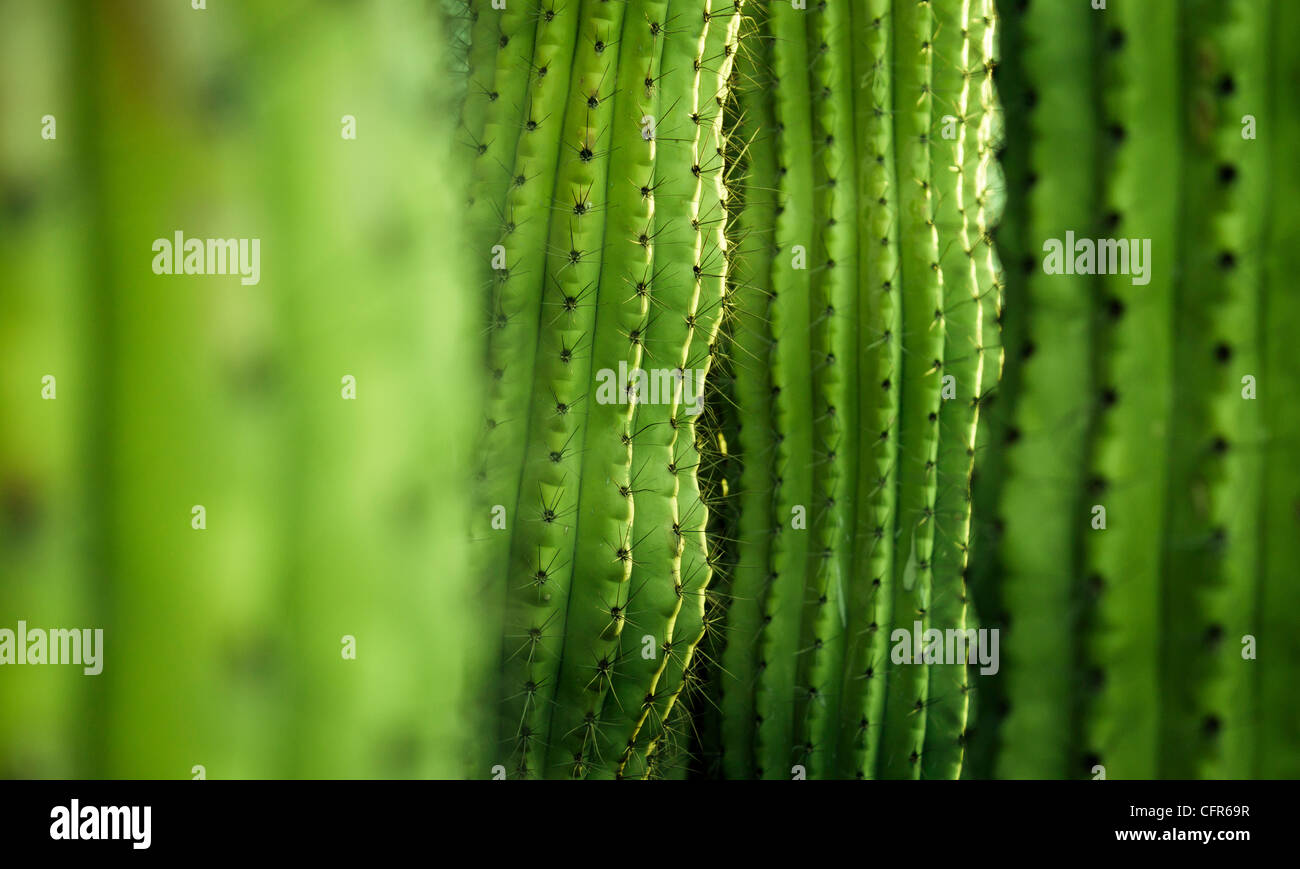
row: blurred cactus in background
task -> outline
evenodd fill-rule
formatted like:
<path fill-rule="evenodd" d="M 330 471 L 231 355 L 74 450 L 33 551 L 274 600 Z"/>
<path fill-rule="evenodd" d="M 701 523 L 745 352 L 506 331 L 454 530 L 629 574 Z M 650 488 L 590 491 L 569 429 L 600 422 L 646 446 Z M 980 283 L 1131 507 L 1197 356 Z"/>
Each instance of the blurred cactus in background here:
<path fill-rule="evenodd" d="M 3 5 L 0 257 L 6 272 L 0 292 L 0 627 L 103 627 L 103 673 L 89 677 L 73 666 L 0 667 L 0 774 L 8 776 L 192 777 L 315 777 L 461 776 L 474 717 L 467 682 L 479 642 L 465 541 L 473 405 L 479 400 L 476 333 L 462 260 L 452 138 L 464 76 L 452 68 L 462 24 L 429 3 L 207 3 L 75 4 L 5 0 Z M 261 281 L 246 286 L 237 275 L 155 275 L 151 245 L 180 231 L 188 237 L 260 239 Z M 56 377 L 56 398 L 42 398 L 44 376 Z M 56 137 L 42 138 L 44 115 L 56 118 Z"/>
<path fill-rule="evenodd" d="M 974 499 L 981 532 L 973 542 L 972 595 L 986 622 L 1003 633 L 1001 677 L 982 681 L 970 774 L 1017 778 L 1286 778 L 1300 776 L 1300 584 L 1295 575 L 1300 537 L 1300 434 L 1296 366 L 1285 358 L 1300 330 L 1294 284 L 1300 261 L 1294 242 L 1300 70 L 1292 44 L 1300 29 L 1300 6 L 1286 0 L 1111 0 L 1106 6 L 1032 1 L 1003 4 L 999 87 L 1006 109 L 1007 211 L 996 239 L 1006 264 L 1003 326 L 1007 376 L 991 410 Z M 1052 245 L 1065 245 L 1066 269 L 1051 260 Z"/>

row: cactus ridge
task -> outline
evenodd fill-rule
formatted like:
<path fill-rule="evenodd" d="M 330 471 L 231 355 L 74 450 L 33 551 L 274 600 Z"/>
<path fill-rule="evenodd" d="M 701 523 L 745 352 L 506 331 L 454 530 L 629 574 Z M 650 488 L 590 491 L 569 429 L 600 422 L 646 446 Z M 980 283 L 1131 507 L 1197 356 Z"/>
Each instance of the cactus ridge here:
<path fill-rule="evenodd" d="M 1294 615 L 1300 606 L 1300 588 L 1294 580 L 1294 565 L 1300 562 L 1300 509 L 1300 472 L 1292 460 L 1300 429 L 1300 405 L 1293 398 L 1300 393 L 1300 372 L 1294 364 L 1294 335 L 1300 334 L 1300 307 L 1294 294 L 1294 276 L 1300 272 L 1300 251 L 1293 242 L 1300 230 L 1300 212 L 1291 200 L 1300 172 L 1293 155 L 1293 144 L 1300 136 L 1300 118 L 1290 86 L 1300 75 L 1300 57 L 1291 49 L 1295 33 L 1300 31 L 1300 6 L 1275 1 L 1264 32 L 1271 34 L 1267 109 L 1278 129 L 1268 137 L 1266 225 L 1262 303 L 1259 324 L 1263 347 L 1256 401 L 1263 401 L 1261 446 L 1267 465 L 1260 504 L 1263 547 L 1260 587 L 1257 591 L 1256 641 L 1277 651 L 1256 661 L 1257 721 L 1253 776 L 1264 778 L 1300 778 L 1300 748 L 1294 735 L 1300 731 L 1300 700 L 1293 687 L 1300 682 L 1300 632 L 1295 630 Z M 1239 395 L 1251 373 L 1240 368 L 1232 372 Z M 1225 634 L 1224 641 L 1239 656 L 1243 639 Z"/>
<path fill-rule="evenodd" d="M 767 17 L 771 70 L 770 78 L 777 159 L 775 235 L 770 288 L 769 327 L 775 449 L 773 460 L 775 521 L 773 525 L 771 581 L 764 600 L 764 628 L 759 641 L 758 679 L 755 690 L 755 775 L 785 779 L 794 761 L 795 696 L 805 573 L 809 549 L 806 521 L 812 506 L 812 463 L 809 274 L 807 268 L 795 268 L 796 246 L 806 253 L 813 248 L 813 157 L 804 144 L 812 140 L 807 47 L 807 16 L 782 3 L 774 3 Z"/>
<path fill-rule="evenodd" d="M 740 463 L 734 531 L 736 554 L 727 596 L 725 641 L 719 668 L 722 769 L 726 778 L 746 778 L 754 768 L 754 699 L 757 676 L 757 653 L 771 563 L 773 481 L 768 469 L 774 450 L 772 379 L 766 363 L 770 353 L 768 330 L 770 295 L 766 284 L 771 268 L 776 195 L 774 189 L 753 184 L 751 179 L 775 177 L 776 163 L 771 103 L 760 95 L 766 88 L 757 57 L 763 50 L 761 22 L 750 12 L 741 19 L 740 57 L 736 71 L 738 108 L 737 136 L 739 153 L 737 173 L 744 179 L 736 206 L 733 279 L 735 314 L 729 347 L 733 378 L 731 394 L 736 407 L 744 409 L 735 440 Z"/>

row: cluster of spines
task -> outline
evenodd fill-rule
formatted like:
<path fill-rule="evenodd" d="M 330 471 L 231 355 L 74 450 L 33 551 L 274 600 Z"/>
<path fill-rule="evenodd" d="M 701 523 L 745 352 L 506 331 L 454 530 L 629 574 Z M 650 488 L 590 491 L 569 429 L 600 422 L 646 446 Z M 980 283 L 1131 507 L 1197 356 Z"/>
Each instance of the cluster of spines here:
<path fill-rule="evenodd" d="M 495 92 L 496 78 L 496 50 L 500 32 L 500 17 L 489 8 L 489 0 L 466 0 L 463 15 L 469 22 L 468 45 L 464 46 L 466 87 L 465 97 L 461 107 L 459 136 L 471 150 L 471 163 L 478 162 L 475 158 L 489 149 L 485 135 L 490 110 L 501 105 L 499 95 Z M 479 170 L 488 168 L 486 162 Z"/>

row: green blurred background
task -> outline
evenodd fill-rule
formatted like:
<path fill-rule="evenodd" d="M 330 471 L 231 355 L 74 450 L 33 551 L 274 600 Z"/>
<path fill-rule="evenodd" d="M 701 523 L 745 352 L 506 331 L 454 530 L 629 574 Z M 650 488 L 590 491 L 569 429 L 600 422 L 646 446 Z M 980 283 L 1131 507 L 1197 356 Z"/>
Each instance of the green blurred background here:
<path fill-rule="evenodd" d="M 460 776 L 476 719 L 465 683 L 480 640 L 466 620 L 476 606 L 464 561 L 464 470 L 469 463 L 477 371 L 456 216 L 463 210 L 451 142 L 463 77 L 449 66 L 459 29 L 438 1 L 257 2 L 166 0 L 111 2 L 0 0 L 0 628 L 103 628 L 103 673 L 89 677 L 77 666 L 0 666 L 0 777 L 191 778 L 198 764 L 210 778 Z M 234 275 L 155 276 L 151 243 L 179 231 L 189 238 L 260 238 L 261 280 L 247 287 Z M 193 505 L 205 506 L 206 529 L 191 527 Z M 56 377 L 57 398 L 42 398 L 44 376 Z M 343 115 L 356 118 L 356 139 L 343 138 Z M 344 635 L 355 637 L 355 661 L 342 656 Z M 42 138 L 45 115 L 55 116 L 56 138 Z M 356 400 L 342 397 L 346 375 L 356 378 Z"/>

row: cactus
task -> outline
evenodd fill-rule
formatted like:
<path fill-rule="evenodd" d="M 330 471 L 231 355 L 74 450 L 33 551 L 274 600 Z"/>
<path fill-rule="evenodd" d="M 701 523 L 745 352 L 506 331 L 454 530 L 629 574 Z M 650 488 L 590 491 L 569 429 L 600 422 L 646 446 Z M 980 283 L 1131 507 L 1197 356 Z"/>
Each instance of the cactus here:
<path fill-rule="evenodd" d="M 1296 718 L 1281 684 L 1292 669 L 1274 602 L 1287 605 L 1283 569 L 1294 528 L 1294 479 L 1262 471 L 1296 435 L 1277 344 L 1289 311 L 1276 286 L 1287 261 L 1277 235 L 1292 210 L 1264 188 L 1278 147 L 1252 141 L 1249 115 L 1269 112 L 1283 142 L 1295 118 L 1261 48 L 1290 14 L 1270 3 L 1023 4 L 1008 15 L 1005 55 L 997 49 L 1001 20 L 986 3 L 882 2 L 851 9 L 857 105 L 850 107 L 833 85 L 843 8 L 759 3 L 759 46 L 742 54 L 746 176 L 734 338 L 742 491 L 728 640 L 721 669 L 723 770 L 730 777 L 1225 777 L 1290 774 L 1295 752 L 1281 735 Z M 894 629 L 974 626 L 977 609 L 1003 638 L 1001 674 L 976 680 L 962 664 L 896 665 L 890 657 Z M 836 352 L 839 277 L 859 273 L 856 372 Z M 841 469 L 858 464 L 852 560 L 839 549 Z M 837 197 L 855 184 L 861 212 L 848 228 L 869 241 L 847 261 Z M 1051 262 L 1053 242 L 1091 238 L 1093 261 Z M 855 114 L 854 173 L 836 156 L 846 110 Z M 842 448 L 837 425 L 851 419 L 864 434 L 856 452 Z M 1010 203 L 998 244 L 1014 267 L 1005 275 L 988 236 Z M 1279 381 L 1282 394 L 1256 399 L 1257 370 Z M 998 86 L 1012 110 L 1003 122 L 991 72 L 1005 57 Z M 1252 651 L 1266 635 L 1277 645 L 1255 665 Z M 1007 191 L 992 153 L 1005 142 Z M 857 379 L 862 399 L 849 407 L 842 387 Z M 839 661 L 844 682 L 828 688 L 824 677 Z M 807 525 L 789 521 L 811 499 Z M 869 290 L 900 281 L 898 297 Z M 843 632 L 829 615 L 844 600 Z M 802 244 L 813 269 L 797 269 Z"/>
<path fill-rule="evenodd" d="M 477 3 L 472 39 L 501 33 L 492 85 L 470 85 L 461 135 L 472 152 L 483 286 L 487 289 L 490 388 L 474 539 L 481 568 L 504 600 L 500 741 L 491 760 L 516 777 L 643 777 L 662 772 L 679 741 L 670 721 L 704 630 L 705 593 L 712 573 L 705 536 L 709 515 L 699 489 L 695 415 L 722 317 L 727 270 L 723 106 L 737 41 L 738 7 L 731 0 L 670 5 L 666 0 L 578 4 L 514 3 L 504 11 Z M 505 56 L 520 40 L 504 36 L 521 18 L 535 23 L 532 45 L 516 63 Z M 522 103 L 522 124 L 511 130 L 511 93 Z M 648 372 L 653 389 L 638 391 L 637 371 Z M 518 140 L 513 156 L 501 155 L 499 143 Z M 486 133 L 476 142 L 475 126 L 486 113 Z M 484 198 L 506 202 L 495 216 Z"/>
<path fill-rule="evenodd" d="M 999 608 L 983 604 L 982 613 L 1009 612 L 1015 621 L 1004 638 L 1001 683 L 1013 698 L 1000 730 L 1002 741 L 1020 748 L 1000 753 L 997 774 L 1008 777 L 1056 777 L 1065 767 L 1049 773 L 1044 757 L 1064 757 L 1064 745 L 1078 716 L 1072 698 L 1078 696 L 1068 663 L 1078 657 L 1074 576 L 1078 573 L 1080 537 L 1074 532 L 1082 506 L 1087 421 L 1078 412 L 1080 397 L 1094 395 L 1089 344 L 1092 327 L 1090 297 L 1084 276 L 1043 275 L 1040 263 L 1041 238 L 1062 238 L 1069 228 L 1089 225 L 1095 187 L 1093 121 L 1074 107 L 1095 101 L 1095 83 L 1088 77 L 1056 75 L 1057 68 L 1087 68 L 1093 44 L 1076 36 L 1091 24 L 1084 4 L 1036 4 L 1023 16 L 1006 16 L 1007 63 L 1015 68 L 1002 85 L 1008 110 L 1007 176 L 1022 186 L 1009 196 L 1008 220 L 1019 232 L 998 234 L 998 243 L 1015 267 L 1007 271 L 1007 381 L 1017 385 L 1013 393 L 1002 390 L 998 411 L 1014 421 L 999 425 L 994 451 L 1000 452 L 999 505 L 987 515 L 999 517 L 1004 527 L 997 543 Z M 1077 153 L 1069 171 L 1052 171 L 1054 157 Z M 1019 414 L 1011 417 L 1006 406 L 1015 401 Z"/>
<path fill-rule="evenodd" d="M 983 321 L 995 309 L 997 265 L 987 239 L 995 214 L 989 183 L 996 109 L 991 77 L 996 31 L 991 4 L 876 1 L 859 5 L 819 3 L 804 11 L 782 2 L 756 4 L 757 45 L 742 53 L 740 100 L 747 123 L 744 209 L 737 220 L 746 237 L 736 256 L 738 321 L 733 355 L 743 483 L 730 626 L 719 685 L 723 698 L 723 766 L 729 777 L 957 777 L 961 770 L 970 702 L 966 663 L 893 663 L 894 631 L 964 630 L 975 626 L 965 587 L 970 481 L 980 400 L 997 374 L 996 343 L 986 347 Z"/>
<path fill-rule="evenodd" d="M 94 601 L 84 578 L 90 566 L 82 548 L 85 533 L 77 519 L 86 512 L 89 503 L 82 483 L 84 446 L 78 433 L 94 413 L 89 401 L 73 401 L 74 385 L 94 367 L 82 333 L 90 327 L 82 314 L 86 301 L 76 278 L 88 265 L 76 242 L 86 230 L 84 208 L 65 180 L 75 165 L 72 154 L 51 148 L 32 122 L 41 122 L 70 91 L 73 74 L 55 49 L 67 35 L 53 7 L 8 2 L 2 5 L 6 25 L 0 38 L 0 105 L 26 123 L 6 123 L 0 141 L 4 209 L 0 213 L 0 255 L 12 275 L 0 289 L 0 341 L 6 361 L 0 380 L 0 587 L 0 615 L 9 631 L 20 616 L 36 624 L 88 624 Z M 77 722 L 87 703 L 78 675 L 51 680 L 45 668 L 3 667 L 0 700 L 9 711 L 0 722 L 0 777 L 73 777 L 85 766 L 90 748 L 78 745 Z M 61 122 L 66 142 L 67 118 L 54 110 L 55 136 Z M 42 402 L 41 391 L 53 386 L 55 400 Z M 20 287 L 39 288 L 40 292 L 18 293 Z"/>
<path fill-rule="evenodd" d="M 0 776 L 49 778 L 459 777 L 476 720 L 470 690 L 479 654 L 464 534 L 473 417 L 441 409 L 472 406 L 479 391 L 464 362 L 477 353 L 456 233 L 460 200 L 443 176 L 455 140 L 446 52 L 452 31 L 431 11 L 398 4 L 318 9 L 299 3 L 200 11 L 185 3 L 144 2 L 121 8 L 5 1 L 0 10 L 4 70 L 0 248 L 13 276 L 0 287 L 0 323 L 6 360 L 0 397 L 0 627 L 103 628 L 102 673 L 89 677 L 74 667 L 0 666 Z M 179 229 L 187 235 L 260 238 L 261 280 L 245 287 L 237 275 L 155 275 L 150 243 Z M 357 139 L 340 138 L 340 114 L 357 117 Z M 57 119 L 57 138 L 40 136 L 45 113 Z M 356 638 L 355 660 L 342 657 L 344 634 Z M 356 400 L 345 400 L 343 376 L 355 376 Z M 56 392 L 42 397 L 44 375 L 56 377 Z"/>
<path fill-rule="evenodd" d="M 1277 280 L 1294 257 L 1277 233 L 1295 213 L 1281 193 L 1279 143 L 1295 130 L 1295 111 L 1284 94 L 1289 55 L 1275 36 L 1296 18 L 1289 4 L 1253 0 L 1228 3 L 1112 0 L 1105 9 L 1037 2 L 1005 16 L 1008 216 L 997 241 L 1010 260 L 1005 321 L 1009 364 L 993 426 L 998 478 L 977 487 L 977 508 L 1002 526 L 976 543 L 975 601 L 1005 633 L 1003 674 L 989 686 L 1001 714 L 988 716 L 976 741 L 975 774 L 1019 778 L 1240 778 L 1296 775 L 1293 705 L 1281 683 L 1296 671 L 1277 606 L 1288 607 L 1288 550 L 1295 536 L 1295 475 L 1270 468 L 1300 431 L 1286 397 L 1289 376 L 1276 368 L 1289 310 Z M 1055 274 L 1043 252 L 1068 233 L 1083 238 L 1138 240 L 1118 268 Z M 1253 116 L 1269 129 L 1256 140 L 1249 134 Z M 1275 393 L 1252 387 L 1273 376 Z M 1139 270 L 1133 251 L 1147 254 Z"/>
<path fill-rule="evenodd" d="M 104 675 L 94 680 L 51 668 L 1 667 L 0 774 L 63 777 L 383 776 L 616 779 L 1246 778 L 1300 776 L 1296 562 L 1300 560 L 1299 387 L 1287 339 L 1300 329 L 1296 274 L 1297 4 L 1280 0 L 446 0 L 308 11 L 293 2 L 221 16 L 152 1 L 127 12 L 3 1 L 1 110 L 0 253 L 12 276 L 0 291 L 0 624 L 102 625 L 109 643 Z M 143 271 L 150 240 L 174 231 L 263 238 L 267 261 L 257 287 L 224 276 L 161 278 Z M 358 139 L 334 139 L 339 111 L 357 115 Z M 59 116 L 58 139 L 38 138 L 43 112 Z M 337 658 L 342 635 L 356 643 L 356 661 Z"/>
<path fill-rule="evenodd" d="M 1300 272 L 1300 252 L 1292 242 L 1300 228 L 1300 212 L 1286 194 L 1296 188 L 1300 168 L 1290 155 L 1300 133 L 1300 115 L 1285 83 L 1300 81 L 1300 60 L 1289 47 L 1289 38 L 1300 29 L 1300 11 L 1293 3 L 1273 2 L 1271 19 L 1265 23 L 1270 53 L 1267 110 L 1276 128 L 1260 146 L 1267 148 L 1267 228 L 1260 244 L 1264 290 L 1260 305 L 1262 375 L 1256 378 L 1257 384 L 1268 384 L 1268 393 L 1262 393 L 1260 456 L 1264 463 L 1260 517 L 1263 551 L 1256 612 L 1257 640 L 1270 652 L 1259 659 L 1256 741 L 1253 776 L 1263 778 L 1300 778 L 1300 748 L 1295 737 L 1300 730 L 1300 703 L 1293 688 L 1300 680 L 1300 634 L 1294 627 L 1300 593 L 1293 572 L 1300 556 L 1300 476 L 1293 463 L 1295 439 L 1300 430 L 1300 376 L 1293 362 L 1290 337 L 1300 333 L 1300 311 L 1292 289 L 1295 275 Z"/>

